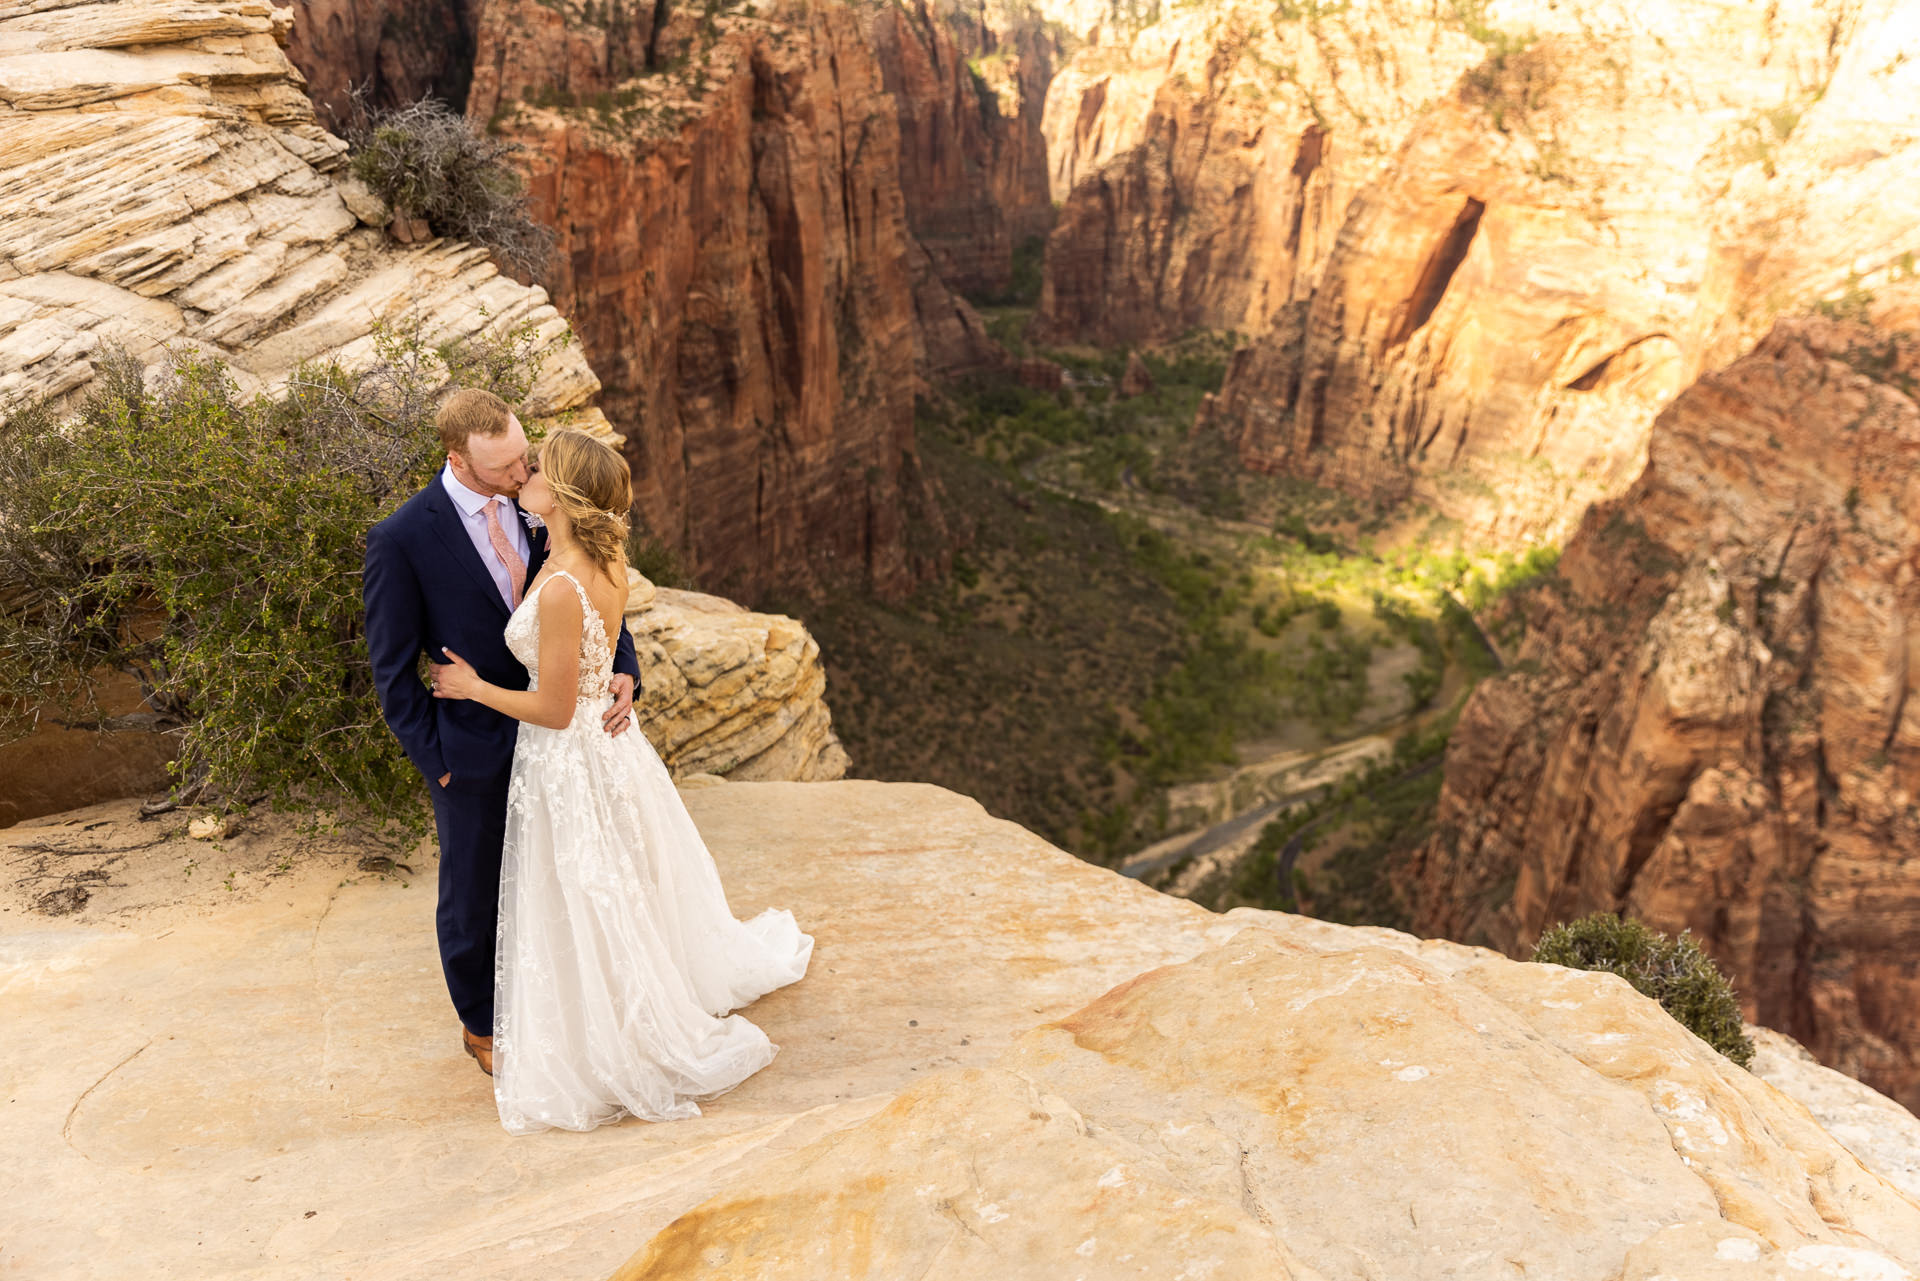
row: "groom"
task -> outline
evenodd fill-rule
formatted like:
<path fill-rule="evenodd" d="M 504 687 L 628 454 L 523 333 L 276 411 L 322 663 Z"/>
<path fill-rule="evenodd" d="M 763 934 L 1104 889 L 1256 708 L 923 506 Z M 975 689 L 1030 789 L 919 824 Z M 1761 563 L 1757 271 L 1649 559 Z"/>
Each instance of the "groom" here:
<path fill-rule="evenodd" d="M 513 499 L 528 478 L 525 431 L 503 401 L 487 391 L 466 388 L 448 396 L 435 420 L 448 460 L 436 479 L 368 533 L 363 580 L 367 645 L 384 717 L 431 792 L 440 850 L 437 934 L 445 978 L 461 1024 L 465 1049 L 491 1076 L 496 930 L 508 784 L 518 727 L 516 722 L 471 700 L 434 700 L 420 678 L 419 657 L 449 650 L 469 660 L 485 680 L 508 689 L 527 689 L 529 676 L 505 645 L 504 625 L 548 553 L 546 530 L 531 528 Z M 623 624 L 614 658 L 613 704 L 602 717 L 610 735 L 627 731 L 639 671 L 631 638 Z"/>

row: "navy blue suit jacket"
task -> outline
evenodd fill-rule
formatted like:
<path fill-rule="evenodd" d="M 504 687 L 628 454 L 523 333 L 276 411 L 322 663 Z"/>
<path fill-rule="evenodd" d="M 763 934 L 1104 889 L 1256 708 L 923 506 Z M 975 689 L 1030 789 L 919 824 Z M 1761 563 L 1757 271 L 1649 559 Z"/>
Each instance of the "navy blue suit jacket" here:
<path fill-rule="evenodd" d="M 443 661 L 442 646 L 469 661 L 485 681 L 514 691 L 528 688 L 529 675 L 505 644 L 504 629 L 511 612 L 464 527 L 459 513 L 437 473 L 428 485 L 368 533 L 362 584 L 369 656 L 384 717 L 414 765 L 433 787 L 443 775 L 453 774 L 452 785 L 498 783 L 510 769 L 518 731 L 517 721 L 472 700 L 436 700 L 418 675 L 418 657 L 424 652 L 435 662 Z M 639 671 L 633 643 L 622 622 L 613 667 L 639 680 Z M 527 576 L 530 583 L 547 556 L 546 530 L 530 530 Z"/>

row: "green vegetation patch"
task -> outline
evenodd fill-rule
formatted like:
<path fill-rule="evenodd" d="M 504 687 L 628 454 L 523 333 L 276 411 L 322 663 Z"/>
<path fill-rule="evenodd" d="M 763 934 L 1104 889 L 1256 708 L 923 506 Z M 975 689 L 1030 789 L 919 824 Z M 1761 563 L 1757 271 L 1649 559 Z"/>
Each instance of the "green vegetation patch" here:
<path fill-rule="evenodd" d="M 221 361 L 180 349 L 150 386 L 137 359 L 111 348 L 96 357 L 97 378 L 73 415 L 41 405 L 13 408 L 0 426 L 0 738 L 30 733 L 53 691 L 58 714 L 97 724 L 94 682 L 104 671 L 137 677 L 151 707 L 178 728 L 176 779 L 186 798 L 229 803 L 256 792 L 323 803 L 352 802 L 410 832 L 425 827 L 419 779 L 382 723 L 362 633 L 361 572 L 365 531 L 429 478 L 440 459 L 433 419 L 439 391 L 450 381 L 487 388 L 517 404 L 537 376 L 536 338 L 529 326 L 498 339 L 438 347 L 426 342 L 418 324 L 375 330 L 375 364 L 356 374 L 327 363 L 298 369 L 284 398 L 243 398 Z"/>
<path fill-rule="evenodd" d="M 1729 981 L 1687 931 L 1670 938 L 1639 921 L 1606 913 L 1598 913 L 1548 929 L 1536 946 L 1531 960 L 1580 969 L 1614 974 L 1628 981 L 1637 991 L 1656 1000 L 1675 1019 L 1716 1050 L 1743 1068 L 1750 1065 L 1755 1048 L 1744 1032 L 1738 1000 Z"/>

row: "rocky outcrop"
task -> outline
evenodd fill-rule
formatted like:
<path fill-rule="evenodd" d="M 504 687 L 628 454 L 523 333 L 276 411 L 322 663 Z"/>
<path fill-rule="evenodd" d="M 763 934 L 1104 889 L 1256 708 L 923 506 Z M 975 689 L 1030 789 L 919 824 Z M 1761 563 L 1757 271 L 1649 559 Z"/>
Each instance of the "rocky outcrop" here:
<path fill-rule="evenodd" d="M 35 1159 L 9 1192 L 8 1262 L 45 1281 L 96 1276 L 103 1231 L 125 1269 L 145 1275 L 266 1278 L 360 1276 L 569 1277 L 627 1277 L 953 1277 L 1484 1278 L 1896 1281 L 1920 1265 L 1920 1210 L 1874 1170 L 1907 1165 L 1894 1107 L 1858 1085 L 1794 1062 L 1778 1078 L 1844 1125 L 1877 1116 L 1882 1140 L 1856 1155 L 1787 1094 L 1727 1063 L 1615 978 L 1518 963 L 1458 945 L 1244 910 L 1222 918 L 1077 860 L 960 796 L 922 784 L 727 783 L 686 793 L 737 914 L 786 907 L 819 939 L 809 975 L 749 1009 L 782 1049 L 776 1062 L 688 1122 L 603 1130 L 589 1142 L 516 1139 L 499 1129 L 488 1084 L 460 1051 L 433 954 L 431 854 L 386 863 L 281 816 L 261 816 L 213 851 L 108 806 L 0 838 L 9 880 L 0 920 L 20 921 L 43 886 L 34 870 L 112 868 L 83 909 L 54 919 L 36 911 L 5 957 L 0 1018 L 40 1030 L 14 1047 L 0 1142 Z M 223 1187 L 222 1233 L 201 1230 L 206 1188 Z"/>
<path fill-rule="evenodd" d="M 916 1 L 874 9 L 866 28 L 899 120 L 899 178 L 912 235 L 924 247 L 941 279 L 953 290 L 972 296 L 1003 292 L 1010 281 L 1011 251 L 1022 239 L 1045 232 L 1051 216 L 1042 110 L 1056 52 L 1047 29 L 1030 14 L 1015 20 L 985 9 L 965 10 Z"/>
<path fill-rule="evenodd" d="M 473 68 L 475 19 L 482 0 L 273 0 L 276 5 L 294 10 L 295 20 L 287 50 L 289 58 L 304 75 L 320 122 L 338 133 L 351 118 L 349 91 L 360 88 L 373 107 L 390 108 L 433 96 L 459 109 L 464 106 Z"/>
<path fill-rule="evenodd" d="M 502 277 L 484 250 L 442 239 L 399 251 L 375 228 L 385 212 L 359 188 L 339 182 L 345 145 L 321 129 L 283 51 L 294 15 L 260 0 L 144 1 L 11 6 L 0 11 L 0 121 L 9 141 L 0 158 L 0 397 L 39 399 L 76 393 L 94 376 L 89 356 L 102 341 L 116 341 L 144 360 L 157 361 L 169 343 L 213 351 L 228 363 L 245 392 L 272 389 L 305 360 L 367 360 L 375 322 L 421 315 L 430 341 L 446 341 L 525 323 L 536 327 L 545 364 L 526 405 L 533 417 L 584 409 L 600 385 L 544 291 Z"/>
<path fill-rule="evenodd" d="M 770 16 L 718 15 L 709 26 L 680 11 L 655 29 L 561 13 L 531 0 L 504 0 L 486 7 L 469 112 L 525 143 L 537 216 L 559 231 L 551 286 L 608 386 L 602 404 L 627 438 L 640 511 L 653 532 L 677 546 L 700 581 L 744 599 L 814 581 L 853 581 L 887 595 L 903 591 L 940 565 L 946 541 L 938 507 L 916 463 L 912 421 L 916 315 L 894 109 L 856 13 L 833 7 Z M 633 80 L 631 61 L 645 53 L 655 72 Z"/>
<path fill-rule="evenodd" d="M 1531 630 L 1511 673 L 1484 684 L 1463 713 L 1449 750 L 1436 834 L 1406 878 L 1419 929 L 1518 950 L 1550 924 L 1594 910 L 1625 910 L 1665 929 L 1690 928 L 1730 973 L 1754 1021 L 1786 1031 L 1832 1065 L 1912 1106 L 1920 1102 L 1920 807 L 1920 666 L 1913 662 L 1920 527 L 1912 484 L 1920 458 L 1920 286 L 1883 291 L 1873 326 L 1816 316 L 1783 322 L 1749 355 L 1687 389 L 1656 422 L 1646 472 L 1623 498 L 1591 511 L 1560 561 L 1559 578 L 1526 602 Z"/>
<path fill-rule="evenodd" d="M 1495 6 L 1294 6 L 1285 21 L 1234 8 L 1184 13 L 1082 50 L 1056 81 L 1047 113 L 1058 195 L 1069 184 L 1035 336 L 1148 342 L 1196 325 L 1251 334 L 1208 418 L 1250 467 L 1302 475 L 1384 503 L 1413 498 L 1460 522 L 1470 540 L 1513 543 L 1565 535 L 1588 501 L 1620 492 L 1640 470 L 1650 420 L 1680 387 L 1750 347 L 1775 315 L 1894 272 L 1919 230 L 1910 205 L 1883 197 L 1920 179 L 1915 123 L 1916 37 L 1892 0 L 1856 5 L 1824 0 L 1735 8 L 1694 0 L 1635 7 L 1519 1 Z"/>
<path fill-rule="evenodd" d="M 849 760 L 834 731 L 824 697 L 826 682 L 817 644 L 801 623 L 788 617 L 753 613 L 732 602 L 702 593 L 656 587 L 633 570 L 627 620 L 643 675 L 636 696 L 636 719 L 677 778 L 706 773 L 741 780 L 825 780 L 843 777 Z"/>
<path fill-rule="evenodd" d="M 1352 940 L 1350 949 L 1254 927 L 1187 963 L 1144 973 L 1075 1013 L 1026 1033 L 991 1067 L 944 1071 L 901 1092 L 872 1120 L 774 1159 L 666 1227 L 615 1281 L 701 1275 L 719 1278 L 1011 1277 L 1136 1276 L 1182 1267 L 1191 1275 L 1280 1278 L 1544 1275 L 1562 1278 L 1905 1276 L 1920 1262 L 1920 1206 L 1864 1167 L 1796 1104 L 1706 1048 L 1616 978 L 1453 955 L 1421 957 Z"/>

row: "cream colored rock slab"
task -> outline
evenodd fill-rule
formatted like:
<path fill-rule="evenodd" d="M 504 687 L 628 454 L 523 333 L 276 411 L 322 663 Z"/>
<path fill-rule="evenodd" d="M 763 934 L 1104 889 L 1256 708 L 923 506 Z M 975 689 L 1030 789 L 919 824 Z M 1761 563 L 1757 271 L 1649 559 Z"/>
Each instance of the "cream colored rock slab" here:
<path fill-rule="evenodd" d="M 11 21 L 0 37 L 0 51 L 35 50 L 102 49 L 264 33 L 271 29 L 265 14 L 247 15 L 238 11 L 244 6 L 211 4 L 200 0 L 171 0 L 165 3 L 141 3 L 122 0 L 114 4 L 70 5 Z"/>
<path fill-rule="evenodd" d="M 1920 1118 L 1859 1081 L 1819 1064 L 1808 1051 L 1790 1038 L 1768 1029 L 1748 1028 L 1757 1048 L 1753 1066 L 1754 1074 L 1801 1103 L 1822 1126 L 1866 1164 L 1914 1199 L 1920 1202 Z"/>
<path fill-rule="evenodd" d="M 194 336 L 211 342 L 232 343 L 243 342 L 289 314 L 302 305 L 346 280 L 349 274 L 348 262 L 338 254 L 322 253 L 281 274 L 268 285 L 249 294 L 244 299 L 224 309 L 195 331 Z"/>
<path fill-rule="evenodd" d="M 549 358 L 525 407 L 536 416 L 586 407 L 600 385 L 543 291 L 502 278 L 484 250 L 447 240 L 396 253 L 379 232 L 356 230 L 378 204 L 358 185 L 339 186 L 345 144 L 320 129 L 282 48 L 294 15 L 263 0 L 124 0 L 120 3 L 0 4 L 0 114 L 6 114 L 7 149 L 0 159 L 0 282 L 64 273 L 171 305 L 165 330 L 177 335 L 188 308 L 196 342 L 230 364 L 245 392 L 274 391 L 303 360 L 335 358 L 352 367 L 369 359 L 373 324 L 418 314 L 438 342 L 529 321 Z M 93 375 L 88 355 L 109 326 L 56 312 L 43 316 L 16 347 L 0 335 L 0 393 L 55 398 L 82 389 Z M 143 362 L 161 358 L 154 343 L 129 342 Z"/>
<path fill-rule="evenodd" d="M 433 862 L 423 856 L 405 885 L 356 873 L 349 859 L 272 877 L 279 847 L 257 850 L 236 894 L 220 889 L 219 850 L 184 839 L 127 856 L 96 907 L 60 921 L 22 912 L 16 891 L 0 913 L 0 1020 L 35 1030 L 0 1059 L 0 1147 L 28 1157 L 0 1163 L 0 1202 L 8 1206 L 0 1273 L 46 1281 L 99 1276 L 103 1258 L 128 1275 L 299 1278 L 602 1276 L 681 1211 L 737 1182 L 734 1168 L 863 1120 L 895 1092 L 942 1066 L 983 1066 L 1032 1023 L 1066 1014 L 1141 969 L 1198 953 L 1218 919 L 1073 859 L 963 797 L 921 784 L 729 783 L 688 792 L 687 802 L 717 858 L 736 914 L 789 906 L 819 941 L 809 978 L 750 1010 L 783 1048 L 774 1065 L 691 1122 L 511 1139 L 498 1126 L 484 1080 L 460 1051 L 432 940 Z M 1 856 L 46 828 L 0 833 Z M 181 898 L 158 909 L 112 895 Z M 87 814 L 131 819 L 127 804 Z M 221 846 L 238 861 L 250 836 Z"/>
<path fill-rule="evenodd" d="M 842 777 L 849 764 L 834 731 L 824 697 L 826 682 L 817 644 L 798 621 L 784 616 L 753 613 L 731 601 L 699 592 L 658 588 L 633 571 L 627 621 L 643 671 L 636 702 L 638 721 L 676 773 L 711 772 L 745 780 L 826 780 Z"/>
<path fill-rule="evenodd" d="M 761 1167 L 668 1227 L 617 1274 L 619 1281 L 673 1278 L 1006 1278 L 1215 1276 L 1337 1279 L 1553 1277 L 1558 1281 L 1791 1275 L 1906 1281 L 1920 1262 L 1920 1206 L 1862 1166 L 1800 1106 L 1716 1054 L 1616 978 L 1489 958 L 1449 972 L 1396 947 L 1323 950 L 1291 938 L 1285 917 L 1188 962 L 1144 973 L 1072 1015 L 1024 1034 L 991 1070 L 946 1071 L 909 1089 L 867 1122 Z"/>

